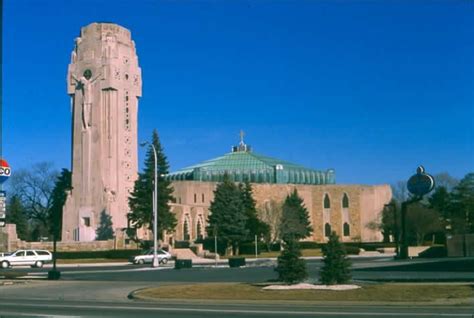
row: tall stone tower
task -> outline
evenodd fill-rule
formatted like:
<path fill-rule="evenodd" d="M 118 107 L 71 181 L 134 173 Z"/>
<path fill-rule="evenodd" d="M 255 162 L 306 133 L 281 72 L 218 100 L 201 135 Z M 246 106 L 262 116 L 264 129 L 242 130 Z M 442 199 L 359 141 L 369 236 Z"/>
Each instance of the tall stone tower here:
<path fill-rule="evenodd" d="M 128 197 L 137 178 L 137 121 L 138 99 L 141 95 L 141 73 L 134 43 L 131 38 L 130 31 L 118 25 L 109 23 L 93 23 L 81 29 L 80 37 L 76 38 L 67 75 L 67 90 L 71 98 L 72 124 L 72 190 L 69 194 L 63 210 L 63 219 L 62 240 L 67 241 L 94 241 L 102 210 L 111 215 L 114 230 L 127 227 Z"/>

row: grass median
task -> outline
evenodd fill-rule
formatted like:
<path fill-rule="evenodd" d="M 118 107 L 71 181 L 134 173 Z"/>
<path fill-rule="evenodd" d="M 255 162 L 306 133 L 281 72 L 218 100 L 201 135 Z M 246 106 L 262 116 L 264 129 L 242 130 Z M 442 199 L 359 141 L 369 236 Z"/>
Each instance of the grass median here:
<path fill-rule="evenodd" d="M 450 284 L 399 284 L 395 283 L 385 284 L 362 285 L 362 289 L 343 291 L 301 290 L 262 290 L 263 286 L 239 283 L 207 283 L 205 284 L 192 284 L 165 286 L 140 290 L 135 293 L 136 298 L 158 299 L 230 300 L 235 301 L 244 300 L 269 301 L 338 301 L 387 302 L 391 303 L 402 302 L 422 302 L 464 300 L 465 302 L 474 301 L 474 285 Z"/>

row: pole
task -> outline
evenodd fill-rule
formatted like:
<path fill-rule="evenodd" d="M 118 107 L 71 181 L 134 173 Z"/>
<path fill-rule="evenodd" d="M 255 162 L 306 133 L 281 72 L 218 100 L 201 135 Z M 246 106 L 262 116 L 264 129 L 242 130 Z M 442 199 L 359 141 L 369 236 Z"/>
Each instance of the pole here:
<path fill-rule="evenodd" d="M 392 205 L 392 206 L 394 210 L 394 215 L 395 233 L 395 239 L 396 255 L 397 259 L 400 255 L 399 244 L 399 228 L 398 221 L 397 208 L 395 204 Z"/>
<path fill-rule="evenodd" d="M 257 260 L 258 256 L 258 246 L 257 235 L 255 235 L 255 257 Z"/>
<path fill-rule="evenodd" d="M 57 269 L 56 265 L 57 255 L 57 238 L 58 226 L 57 217 L 56 214 L 53 220 L 53 255 L 52 253 L 53 266 L 52 270 L 48 272 L 48 279 L 51 280 L 58 280 L 60 277 L 60 273 Z"/>
<path fill-rule="evenodd" d="M 54 233 L 53 236 L 53 271 L 56 271 L 56 263 L 57 255 L 56 257 L 57 249 L 57 242 L 56 233 Z"/>
<path fill-rule="evenodd" d="M 407 259 L 408 257 L 407 233 L 406 226 L 406 216 L 408 201 L 406 201 L 402 203 L 401 208 L 401 217 L 402 237 L 402 242 L 400 252 L 400 258 L 403 259 Z"/>
<path fill-rule="evenodd" d="M 154 241 L 153 260 L 152 267 L 157 267 L 159 266 L 159 262 L 157 256 L 157 223 L 158 219 L 157 214 L 157 181 L 158 183 L 157 176 L 157 155 L 155 146 L 151 143 L 152 149 L 153 147 L 154 159 L 154 189 L 153 202 L 154 224 L 153 229 L 154 237 Z"/>
<path fill-rule="evenodd" d="M 406 221 L 406 217 L 408 205 L 415 203 L 419 201 L 424 197 L 421 196 L 414 196 L 414 197 L 408 200 L 403 202 L 401 206 L 401 216 L 402 238 L 402 242 L 400 250 L 400 259 L 407 259 L 409 256 L 409 252 L 407 236 Z"/>
<path fill-rule="evenodd" d="M 217 236 L 216 233 L 214 237 L 215 253 L 215 267 L 217 267 L 217 252 L 218 254 L 217 249 Z"/>

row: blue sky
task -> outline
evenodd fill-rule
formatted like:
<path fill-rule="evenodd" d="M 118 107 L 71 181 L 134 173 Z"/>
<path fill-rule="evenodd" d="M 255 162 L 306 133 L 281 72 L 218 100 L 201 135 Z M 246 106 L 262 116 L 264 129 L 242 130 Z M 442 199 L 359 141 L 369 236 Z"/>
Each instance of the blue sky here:
<path fill-rule="evenodd" d="M 66 89 L 66 72 L 74 42 L 82 26 L 98 21 L 115 22 L 131 30 L 143 72 L 143 96 L 139 105 L 139 140 L 148 139 L 153 128 L 157 128 L 172 170 L 225 154 L 237 142 L 240 128 L 246 132 L 246 141 L 256 152 L 318 169 L 335 168 L 337 182 L 370 184 L 391 183 L 408 178 L 421 163 L 431 174 L 446 171 L 459 178 L 474 169 L 474 3 L 470 1 L 141 1 L 102 1 L 4 0 L 3 41 L 3 152 L 13 169 L 25 168 L 38 161 L 53 161 L 57 168 L 70 167 L 70 104 Z M 145 153 L 140 151 L 140 164 Z"/>

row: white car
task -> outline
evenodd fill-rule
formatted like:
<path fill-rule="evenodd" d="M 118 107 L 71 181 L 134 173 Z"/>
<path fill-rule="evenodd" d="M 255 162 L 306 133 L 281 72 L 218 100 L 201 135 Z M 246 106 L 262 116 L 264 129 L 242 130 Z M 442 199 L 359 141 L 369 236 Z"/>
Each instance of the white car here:
<path fill-rule="evenodd" d="M 152 263 L 153 259 L 153 250 L 148 250 L 146 251 L 140 255 L 130 257 L 129 261 L 134 264 L 139 264 Z M 160 264 L 166 264 L 171 258 L 171 254 L 161 249 L 157 250 L 157 256 Z"/>
<path fill-rule="evenodd" d="M 52 255 L 49 251 L 45 250 L 18 250 L 13 253 L 1 256 L 0 257 L 0 268 L 7 268 L 12 266 L 25 265 L 29 265 L 33 267 L 41 268 L 44 264 L 52 261 Z"/>

